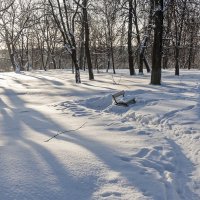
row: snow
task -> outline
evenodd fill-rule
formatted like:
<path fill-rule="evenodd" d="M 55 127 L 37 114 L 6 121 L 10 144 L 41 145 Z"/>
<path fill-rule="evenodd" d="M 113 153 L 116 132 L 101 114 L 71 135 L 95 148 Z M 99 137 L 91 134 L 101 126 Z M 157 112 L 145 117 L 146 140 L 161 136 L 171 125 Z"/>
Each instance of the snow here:
<path fill-rule="evenodd" d="M 200 200 L 200 81 L 200 71 L 195 70 L 189 71 L 182 71 L 180 77 L 175 77 L 173 71 L 163 71 L 163 81 L 162 86 L 149 85 L 150 75 L 136 76 L 130 77 L 127 71 L 122 70 L 116 75 L 104 73 L 95 74 L 95 81 L 89 81 L 87 73 L 82 72 L 82 84 L 76 85 L 73 76 L 70 71 L 62 70 L 38 71 L 17 73 L 0 73 L 0 80 L 0 195 L 0 199 L 5 200 L 92 200 L 96 199 L 123 200 Z M 112 99 L 112 94 L 124 89 L 126 98 L 136 98 L 136 103 L 128 107 L 116 106 Z M 52 137 L 59 133 L 56 139 Z"/>

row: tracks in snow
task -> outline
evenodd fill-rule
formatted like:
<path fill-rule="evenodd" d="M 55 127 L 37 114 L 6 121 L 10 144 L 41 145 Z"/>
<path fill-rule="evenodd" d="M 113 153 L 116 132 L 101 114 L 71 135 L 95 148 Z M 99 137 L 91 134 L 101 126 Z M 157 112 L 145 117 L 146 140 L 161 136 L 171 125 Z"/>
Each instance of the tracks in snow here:
<path fill-rule="evenodd" d="M 149 147 L 145 147 L 139 148 L 137 152 L 131 155 L 117 155 L 118 159 L 122 162 L 141 167 L 140 168 L 139 176 L 150 178 L 153 173 L 156 177 L 156 180 L 161 183 L 166 198 L 162 199 L 188 199 L 197 200 L 199 197 L 189 189 L 187 184 L 191 181 L 190 176 L 194 170 L 194 168 L 192 164 L 184 154 L 181 149 L 172 139 L 176 137 L 175 133 L 179 132 L 179 140 L 181 141 L 185 131 L 181 124 L 178 124 L 177 116 L 178 117 L 185 113 L 190 113 L 199 106 L 193 101 L 190 102 L 181 100 L 178 102 L 181 104 L 176 106 L 178 100 L 172 100 L 167 102 L 162 99 L 153 101 L 139 102 L 138 105 L 128 108 L 118 107 L 114 105 L 110 105 L 105 101 L 105 106 L 103 105 L 95 110 L 93 103 L 97 103 L 99 99 L 95 97 L 94 99 L 75 101 L 68 101 L 56 106 L 57 109 L 77 117 L 88 117 L 88 120 L 99 117 L 103 119 L 109 116 L 111 122 L 108 123 L 106 128 L 110 131 L 122 132 L 130 134 L 131 133 L 137 137 L 141 137 L 144 142 L 148 144 L 148 140 L 157 139 L 157 143 L 161 142 L 163 144 Z M 118 194 L 112 193 L 106 193 L 101 195 L 102 197 L 113 196 L 118 196 Z M 148 191 L 148 187 L 146 185 L 143 192 Z M 160 105 L 160 110 L 156 110 Z M 168 104 L 170 105 L 169 109 L 167 108 Z M 100 101 L 102 101 L 102 97 L 100 97 Z M 146 194 L 150 196 L 153 194 Z M 153 112 L 148 112 L 150 110 Z"/>

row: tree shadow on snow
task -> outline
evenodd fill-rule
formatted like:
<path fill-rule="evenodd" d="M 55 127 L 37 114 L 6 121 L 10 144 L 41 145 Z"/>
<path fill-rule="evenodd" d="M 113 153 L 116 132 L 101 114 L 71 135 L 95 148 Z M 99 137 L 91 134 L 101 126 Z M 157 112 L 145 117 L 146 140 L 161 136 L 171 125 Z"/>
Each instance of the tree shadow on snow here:
<path fill-rule="evenodd" d="M 11 108 L 1 99 L 4 108 L 0 108 L 2 119 L 0 120 L 1 128 L 1 137 L 4 142 L 0 147 L 1 152 L 0 153 L 0 190 L 1 198 L 9 200 L 16 199 L 16 200 L 25 199 L 57 199 L 61 200 L 68 199 L 80 200 L 89 199 L 93 193 L 96 187 L 97 177 L 90 175 L 86 178 L 82 176 L 78 179 L 71 174 L 72 172 L 66 168 L 60 160 L 48 149 L 48 145 L 42 141 L 34 141 L 29 134 L 30 131 L 36 134 L 41 134 L 41 140 L 54 134 L 58 130 L 64 130 L 62 126 L 36 110 L 26 106 L 26 103 L 18 95 L 14 95 L 15 92 L 10 89 L 4 89 L 6 94 L 12 94 L 11 96 L 7 96 L 12 104 Z"/>

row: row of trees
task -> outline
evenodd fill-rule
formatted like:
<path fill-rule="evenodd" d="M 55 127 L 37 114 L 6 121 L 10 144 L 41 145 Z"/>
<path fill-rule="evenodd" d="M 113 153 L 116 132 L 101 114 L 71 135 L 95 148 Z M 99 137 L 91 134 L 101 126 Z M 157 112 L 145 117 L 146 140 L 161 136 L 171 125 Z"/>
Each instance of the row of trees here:
<path fill-rule="evenodd" d="M 117 67 L 128 67 L 131 75 L 135 75 L 135 68 L 139 68 L 139 73 L 143 75 L 144 65 L 148 73 L 152 72 L 151 79 L 151 84 L 160 84 L 161 80 L 161 67 L 166 68 L 175 67 L 175 75 L 179 75 L 179 70 L 180 66 L 189 68 L 195 67 L 198 62 L 199 46 L 199 28 L 200 0 L 111 0 L 6 0 L 0 0 L 0 36 L 2 45 L 2 49 L 6 49 L 13 69 L 18 72 L 21 70 L 28 70 L 31 68 L 38 68 L 46 70 L 51 67 L 55 68 L 61 68 L 70 62 L 72 69 L 75 74 L 75 79 L 77 83 L 81 83 L 80 69 L 88 69 L 90 81 L 94 79 L 93 69 L 96 68 L 106 67 L 107 71 L 112 68 L 114 74 Z"/>

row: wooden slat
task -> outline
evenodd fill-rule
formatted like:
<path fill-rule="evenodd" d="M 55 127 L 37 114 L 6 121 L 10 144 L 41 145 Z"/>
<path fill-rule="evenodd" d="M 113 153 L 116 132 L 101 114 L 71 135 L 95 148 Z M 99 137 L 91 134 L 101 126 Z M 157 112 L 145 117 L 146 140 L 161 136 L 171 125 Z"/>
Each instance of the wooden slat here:
<path fill-rule="evenodd" d="M 125 92 L 123 89 L 122 91 L 120 91 L 112 95 L 114 98 L 121 96 L 124 96 Z"/>

